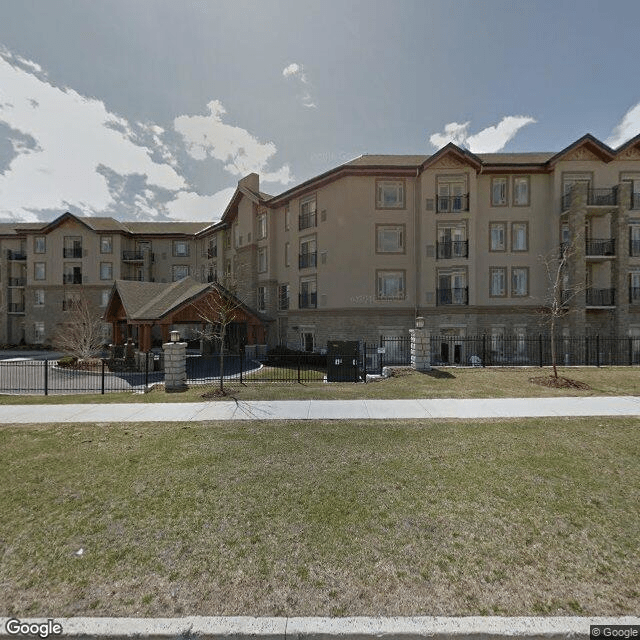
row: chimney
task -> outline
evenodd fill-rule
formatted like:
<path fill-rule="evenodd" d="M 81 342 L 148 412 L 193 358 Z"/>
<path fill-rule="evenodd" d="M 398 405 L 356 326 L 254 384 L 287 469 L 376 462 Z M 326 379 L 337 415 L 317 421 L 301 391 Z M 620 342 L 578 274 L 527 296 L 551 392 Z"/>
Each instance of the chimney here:
<path fill-rule="evenodd" d="M 260 192 L 259 191 L 259 175 L 256 173 L 251 173 L 238 181 L 238 187 L 245 187 L 251 190 L 256 193 Z"/>

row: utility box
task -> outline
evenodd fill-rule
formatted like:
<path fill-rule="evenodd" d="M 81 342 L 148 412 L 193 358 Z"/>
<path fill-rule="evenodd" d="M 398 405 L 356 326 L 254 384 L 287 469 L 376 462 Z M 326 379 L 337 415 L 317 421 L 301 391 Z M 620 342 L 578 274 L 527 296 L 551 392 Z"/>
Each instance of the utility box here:
<path fill-rule="evenodd" d="M 357 341 L 327 341 L 327 382 L 358 382 L 359 345 Z"/>

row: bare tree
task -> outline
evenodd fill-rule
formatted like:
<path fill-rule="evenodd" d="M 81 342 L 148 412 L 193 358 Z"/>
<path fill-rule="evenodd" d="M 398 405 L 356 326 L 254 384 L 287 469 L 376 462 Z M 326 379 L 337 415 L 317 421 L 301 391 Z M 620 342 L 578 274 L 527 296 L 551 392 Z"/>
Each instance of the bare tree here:
<path fill-rule="evenodd" d="M 571 310 L 570 303 L 579 293 L 585 289 L 585 285 L 581 283 L 568 284 L 568 270 L 571 260 L 576 256 L 578 243 L 582 240 L 579 234 L 573 240 L 561 243 L 560 248 L 540 257 L 541 262 L 545 265 L 548 281 L 548 285 L 545 302 L 545 306 L 542 310 L 549 329 L 551 354 L 554 377 L 558 379 L 556 345 L 556 333 L 559 320 L 567 315 Z"/>
<path fill-rule="evenodd" d="M 78 298 L 65 300 L 65 307 L 68 319 L 59 325 L 53 339 L 53 344 L 55 348 L 62 351 L 66 354 L 74 356 L 81 360 L 91 359 L 99 351 L 104 342 L 102 318 L 89 301 L 83 291 Z"/>
<path fill-rule="evenodd" d="M 205 327 L 199 333 L 204 340 L 211 342 L 218 346 L 219 352 L 219 365 L 220 369 L 219 384 L 220 393 L 224 395 L 224 369 L 226 345 L 229 325 L 241 317 L 244 303 L 229 289 L 216 282 L 211 285 L 207 294 L 192 305 Z"/>

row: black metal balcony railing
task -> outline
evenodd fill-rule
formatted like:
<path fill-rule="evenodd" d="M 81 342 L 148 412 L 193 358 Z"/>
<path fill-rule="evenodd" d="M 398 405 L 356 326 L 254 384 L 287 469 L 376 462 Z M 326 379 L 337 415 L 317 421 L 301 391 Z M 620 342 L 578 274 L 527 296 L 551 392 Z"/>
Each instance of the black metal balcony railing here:
<path fill-rule="evenodd" d="M 128 281 L 135 281 L 144 282 L 145 280 L 145 276 L 141 274 L 131 274 L 129 275 L 124 275 L 121 279 Z"/>
<path fill-rule="evenodd" d="M 436 196 L 436 213 L 469 211 L 469 194 L 463 194 L 465 195 L 442 196 Z"/>
<path fill-rule="evenodd" d="M 317 226 L 317 216 L 315 211 L 305 214 L 301 214 L 299 217 L 299 230 L 315 227 Z"/>
<path fill-rule="evenodd" d="M 122 251 L 122 257 L 123 261 L 143 261 L 144 257 L 142 252 L 138 251 Z"/>
<path fill-rule="evenodd" d="M 207 250 L 207 257 L 208 259 L 212 259 L 217 257 L 217 245 L 213 247 L 209 247 Z"/>
<path fill-rule="evenodd" d="M 25 252 L 21 251 L 8 250 L 8 260 L 26 260 L 27 257 Z"/>
<path fill-rule="evenodd" d="M 468 240 L 462 241 L 453 241 L 437 242 L 437 251 L 436 253 L 437 259 L 464 258 L 468 258 Z"/>
<path fill-rule="evenodd" d="M 611 188 L 587 189 L 587 206 L 609 206 L 617 204 L 617 187 Z"/>
<path fill-rule="evenodd" d="M 299 302 L 298 306 L 300 309 L 313 308 L 317 307 L 317 292 L 313 292 L 309 293 L 299 293 Z"/>
<path fill-rule="evenodd" d="M 640 209 L 640 192 L 633 192 L 631 195 L 631 209 Z"/>
<path fill-rule="evenodd" d="M 597 239 L 591 238 L 586 240 L 585 247 L 585 256 L 615 256 L 615 239 Z"/>
<path fill-rule="evenodd" d="M 613 288 L 600 289 L 594 288 L 588 288 L 586 291 L 586 306 L 615 306 L 615 289 Z"/>
<path fill-rule="evenodd" d="M 82 284 L 82 275 L 80 274 L 64 274 L 63 277 L 63 283 L 66 284 Z"/>
<path fill-rule="evenodd" d="M 70 248 L 66 247 L 68 248 L 63 248 L 63 257 L 66 258 L 76 258 L 74 259 L 82 258 L 82 248 L 78 247 L 74 247 Z"/>
<path fill-rule="evenodd" d="M 11 287 L 24 287 L 26 284 L 26 278 L 22 277 L 18 278 L 13 277 L 8 279 L 8 286 Z"/>
<path fill-rule="evenodd" d="M 24 313 L 25 311 L 25 304 L 23 303 L 15 303 L 11 302 L 13 303 L 8 303 L 8 312 L 11 313 Z"/>
<path fill-rule="evenodd" d="M 640 256 L 640 239 L 636 240 L 630 238 L 629 243 L 629 255 L 632 257 L 636 257 Z"/>
<path fill-rule="evenodd" d="M 437 305 L 468 305 L 468 287 L 463 288 L 446 288 L 448 289 L 438 288 L 436 291 Z"/>
<path fill-rule="evenodd" d="M 299 269 L 308 268 L 315 268 L 317 265 L 317 252 L 311 252 L 309 253 L 305 253 L 299 254 Z"/>
<path fill-rule="evenodd" d="M 636 304 L 640 303 L 640 287 L 636 287 L 630 286 L 629 289 L 629 303 L 633 303 Z"/>

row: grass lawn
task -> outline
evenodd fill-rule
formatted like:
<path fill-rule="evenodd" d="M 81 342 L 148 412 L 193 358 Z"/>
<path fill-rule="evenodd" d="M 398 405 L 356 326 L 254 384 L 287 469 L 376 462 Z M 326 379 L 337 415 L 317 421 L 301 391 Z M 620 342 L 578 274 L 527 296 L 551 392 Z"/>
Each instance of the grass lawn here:
<path fill-rule="evenodd" d="M 0 507 L 0 616 L 303 615 L 571 615 L 635 615 L 640 607 L 640 443 L 637 418 L 555 418 L 502 421 L 374 421 L 260 422 L 1 426 Z"/>
<path fill-rule="evenodd" d="M 551 374 L 551 368 L 458 368 L 436 369 L 423 373 L 401 368 L 394 377 L 367 383 L 274 383 L 252 382 L 242 385 L 235 381 L 224 384 L 232 398 L 246 400 L 341 399 L 441 398 L 542 397 L 558 396 L 637 395 L 640 391 L 640 367 L 603 367 L 559 368 L 559 375 L 586 383 L 591 389 L 558 389 L 533 384 L 529 378 Z M 202 394 L 217 388 L 217 384 L 194 385 L 184 393 L 167 394 L 162 387 L 157 387 L 147 394 L 113 393 L 103 395 L 89 394 L 65 395 L 0 395 L 0 404 L 101 403 L 116 402 L 176 402 L 203 401 Z"/>

